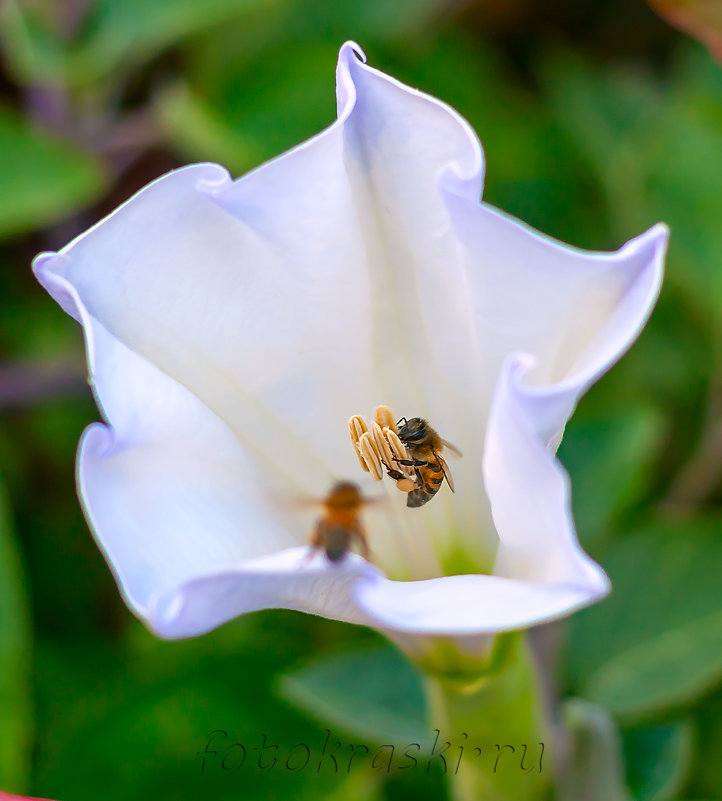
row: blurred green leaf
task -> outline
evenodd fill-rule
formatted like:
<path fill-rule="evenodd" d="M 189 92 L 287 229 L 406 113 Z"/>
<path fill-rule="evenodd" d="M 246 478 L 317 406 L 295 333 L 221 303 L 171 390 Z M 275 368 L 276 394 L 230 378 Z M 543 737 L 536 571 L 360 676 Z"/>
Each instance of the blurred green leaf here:
<path fill-rule="evenodd" d="M 628 719 L 636 719 L 694 699 L 722 677 L 722 597 L 719 591 L 719 576 L 722 571 L 722 541 L 719 537 L 720 519 L 655 522 L 611 547 L 603 564 L 612 579 L 613 592 L 610 598 L 597 606 L 577 614 L 571 621 L 568 655 L 570 677 L 577 693 L 607 706 L 616 714 Z"/>
<path fill-rule="evenodd" d="M 7 154 L 0 162 L 0 185 L 4 189 L 0 198 L 0 236 L 41 227 L 62 219 L 97 198 L 105 186 L 102 170 L 95 159 L 66 143 L 32 129 L 13 111 L 0 107 L 0 152 Z"/>
<path fill-rule="evenodd" d="M 703 698 L 693 711 L 694 735 L 694 761 L 689 772 L 689 782 L 684 794 L 691 797 L 710 798 L 722 798 L 722 773 L 719 769 L 719 756 L 722 752 L 722 688 L 718 688 L 715 692 Z"/>
<path fill-rule="evenodd" d="M 621 715 L 637 715 L 693 698 L 715 683 L 722 672 L 722 610 L 645 640 L 605 663 L 586 681 L 586 690 L 590 697 L 601 701 Z"/>
<path fill-rule="evenodd" d="M 266 154 L 255 141 L 249 140 L 240 129 L 235 130 L 208 104 L 191 93 L 188 87 L 179 84 L 166 88 L 156 96 L 155 109 L 160 123 L 166 132 L 169 140 L 182 155 L 192 160 L 219 162 L 234 174 L 241 174 L 262 161 Z"/>
<path fill-rule="evenodd" d="M 585 544 L 596 542 L 606 533 L 614 519 L 640 497 L 650 479 L 652 462 L 658 451 L 665 428 L 665 422 L 655 407 L 638 405 L 616 409 L 590 419 L 575 419 L 568 427 L 559 451 L 560 459 L 572 477 L 574 514 L 580 537 Z"/>
<path fill-rule="evenodd" d="M 320 719 L 340 727 L 345 731 L 363 736 L 378 742 L 425 744 L 429 738 L 425 701 L 420 676 L 397 648 L 389 647 L 343 652 L 327 656 L 283 677 L 280 688 L 286 699 Z"/>
<path fill-rule="evenodd" d="M 166 643 L 138 630 L 136 639 L 109 647 L 101 641 L 75 641 L 72 648 L 66 643 L 39 642 L 38 675 L 42 739 L 34 771 L 33 794 L 49 796 L 60 787 L 64 797 L 73 801 L 97 801 L 99 785 L 105 801 L 125 801 L 129 798 L 171 798 L 178 801 L 212 798 L 221 801 L 236 801 L 240 796 L 262 801 L 280 798 L 296 801 L 324 798 L 353 799 L 346 772 L 351 745 L 332 729 L 328 731 L 279 701 L 271 691 L 295 641 L 281 629 L 254 637 L 258 630 L 252 623 L 248 627 L 232 625 L 198 640 Z M 363 760 L 359 757 L 349 774 L 373 789 Z M 310 755 L 304 767 L 305 745 Z M 265 647 L 275 637 L 276 647 Z M 336 762 L 328 755 L 334 750 Z"/>
<path fill-rule="evenodd" d="M 648 153 L 639 152 L 639 139 L 644 136 L 647 149 L 659 150 L 654 140 L 661 136 L 658 117 L 661 91 L 648 76 L 631 69 L 599 70 L 571 53 L 558 52 L 547 58 L 541 71 L 551 109 L 578 152 L 587 160 L 606 196 L 608 218 L 613 237 L 622 241 L 639 232 L 650 224 L 645 188 Z"/>
<path fill-rule="evenodd" d="M 322 801 L 377 801 L 385 801 L 386 797 L 382 790 L 382 783 L 380 773 L 367 770 L 357 770 L 344 779 L 340 779 L 338 785 L 332 789 L 329 794 L 323 796 Z"/>
<path fill-rule="evenodd" d="M 6 790 L 20 792 L 25 790 L 30 770 L 32 723 L 30 685 L 31 651 L 31 628 L 20 559 L 15 544 L 9 509 L 3 486 L 0 486 L 0 787 Z"/>
<path fill-rule="evenodd" d="M 581 699 L 572 699 L 565 702 L 561 710 L 562 720 L 568 731 L 571 742 L 571 751 L 566 769 L 559 779 L 559 801 L 628 801 L 629 797 L 624 784 L 624 773 L 620 738 L 614 721 L 606 709 Z"/>
<path fill-rule="evenodd" d="M 99 0 L 92 4 L 82 27 L 82 35 L 71 40 L 62 34 L 57 20 L 51 17 L 62 16 L 62 12 L 51 15 L 37 4 L 23 5 L 15 0 L 7 0 L 0 19 L 0 31 L 6 51 L 17 74 L 26 83 L 58 84 L 68 87 L 86 86 L 107 77 L 114 72 L 116 77 L 127 75 L 129 67 L 146 61 L 173 44 L 213 27 L 240 21 L 249 14 L 265 13 L 285 4 L 290 0 L 206 0 L 202 3 L 192 0 Z"/>
<path fill-rule="evenodd" d="M 627 732 L 624 736 L 624 746 L 627 768 L 628 783 L 636 801 L 669 801 L 681 790 L 690 765 L 692 754 L 692 738 L 690 725 L 686 722 L 678 722 L 656 727 Z"/>
<path fill-rule="evenodd" d="M 276 50 L 266 49 L 262 71 L 253 62 L 233 66 L 233 55 L 215 80 L 215 70 L 205 76 L 203 83 L 195 82 L 189 87 L 178 85 L 159 92 L 157 110 L 160 122 L 172 144 L 185 156 L 197 160 L 206 159 L 221 160 L 235 172 L 244 172 L 309 138 L 331 123 L 335 117 L 335 99 L 333 73 L 338 51 L 337 44 L 288 42 Z"/>
<path fill-rule="evenodd" d="M 722 323 L 722 271 L 718 270 L 722 231 L 717 222 L 719 215 L 719 187 L 722 181 L 722 72 L 709 56 L 684 55 L 673 86 L 665 87 L 651 75 L 631 67 L 602 70 L 571 54 L 556 54 L 548 59 L 542 72 L 554 114 L 576 149 L 586 159 L 606 197 L 608 216 L 614 237 L 623 240 L 659 220 L 667 221 L 672 231 L 667 282 L 681 288 L 705 315 L 702 320 L 718 329 Z"/>
<path fill-rule="evenodd" d="M 72 82 L 86 82 L 97 79 L 124 64 L 137 63 L 154 55 L 168 46 L 189 36 L 221 24 L 238 23 L 246 15 L 252 13 L 265 13 L 288 0 L 205 0 L 201 3 L 196 0 L 100 0 L 93 5 L 88 22 L 86 38 L 74 53 L 69 71 Z"/>
<path fill-rule="evenodd" d="M 47 85 L 53 85 L 63 81 L 65 77 L 68 44 L 53 26 L 52 20 L 40 3 L 22 4 L 17 0 L 6 0 L 0 6 L 0 40 L 5 58 L 21 84 L 41 82 Z"/>

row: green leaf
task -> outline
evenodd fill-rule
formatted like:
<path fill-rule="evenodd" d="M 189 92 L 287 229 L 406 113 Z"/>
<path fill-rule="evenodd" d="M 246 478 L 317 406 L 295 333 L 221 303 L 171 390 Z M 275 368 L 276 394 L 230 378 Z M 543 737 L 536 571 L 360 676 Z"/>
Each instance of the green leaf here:
<path fill-rule="evenodd" d="M 0 787 L 7 790 L 24 791 L 29 775 L 32 725 L 30 688 L 31 648 L 31 632 L 29 614 L 19 555 L 15 545 L 9 510 L 3 489 L 0 485 Z"/>
<path fill-rule="evenodd" d="M 693 722 L 695 726 L 694 737 L 695 746 L 694 761 L 689 772 L 689 784 L 686 789 L 686 796 L 703 798 L 722 798 L 722 773 L 719 769 L 719 755 L 722 751 L 722 688 L 718 688 L 713 694 L 704 697 L 694 712 Z"/>
<path fill-rule="evenodd" d="M 612 579 L 613 594 L 604 602 L 575 616 L 571 621 L 568 660 L 571 681 L 577 693 L 607 706 L 616 714 L 632 720 L 651 715 L 660 710 L 680 705 L 699 696 L 722 677 L 722 597 L 719 591 L 719 577 L 722 572 L 722 541 L 719 537 L 720 519 L 655 522 L 611 547 L 603 564 Z"/>
<path fill-rule="evenodd" d="M 254 13 L 266 13 L 288 4 L 289 0 L 166 0 L 100 0 L 92 4 L 82 26 L 83 36 L 67 42 L 51 13 L 37 4 L 22 5 L 16 0 L 7 0 L 0 16 L 0 35 L 13 68 L 21 81 L 28 83 L 40 82 L 75 87 L 84 87 L 108 77 L 112 73 L 121 77 L 131 67 L 153 58 L 165 49 L 194 35 L 232 21 L 237 22 Z"/>
<path fill-rule="evenodd" d="M 649 468 L 658 450 L 665 427 L 663 418 L 653 406 L 630 406 L 588 419 L 573 420 L 568 427 L 560 448 L 560 459 L 572 477 L 574 515 L 581 541 L 587 544 L 598 541 L 610 528 L 613 520 L 638 499 L 650 476 Z"/>
<path fill-rule="evenodd" d="M 420 676 L 396 648 L 389 646 L 369 650 L 341 652 L 315 661 L 283 678 L 280 685 L 281 692 L 291 702 L 323 721 L 378 742 L 425 744 L 429 738 L 425 700 Z"/>
<path fill-rule="evenodd" d="M 241 174 L 262 161 L 265 155 L 264 149 L 252 138 L 246 135 L 240 128 L 234 130 L 223 117 L 206 102 L 195 95 L 183 84 L 168 87 L 158 94 L 154 107 L 161 125 L 164 129 L 170 141 L 183 156 L 192 160 L 220 162 L 234 174 Z"/>
<path fill-rule="evenodd" d="M 62 797 L 79 801 L 97 801 L 101 784 L 103 801 L 155 798 L 194 801 L 203 798 L 228 801 L 282 798 L 297 801 L 309 799 L 355 799 L 347 782 L 350 743 L 279 701 L 272 689 L 293 644 L 280 625 L 270 636 L 258 631 L 253 622 L 240 621 L 196 640 L 176 642 L 158 641 L 135 624 L 133 639 L 113 645 L 94 640 L 38 644 L 38 693 L 45 701 L 39 726 L 41 737 L 34 772 L 33 795 L 48 796 L 62 787 Z M 374 786 L 365 774 L 369 766 L 359 756 L 349 773 L 364 785 Z M 284 619 L 265 615 L 266 625 Z M 334 753 L 336 763 L 328 754 L 341 744 Z"/>
<path fill-rule="evenodd" d="M 32 129 L 12 110 L 0 107 L 0 152 L 13 155 L 0 160 L 0 185 L 3 189 L 0 199 L 0 236 L 39 228 L 67 217 L 73 212 L 97 198 L 104 187 L 103 173 L 96 160 L 62 141 Z"/>
<path fill-rule="evenodd" d="M 64 81 L 66 73 L 67 50 L 68 44 L 53 27 L 46 11 L 39 3 L 21 5 L 18 0 L 6 0 L 0 7 L 0 39 L 8 65 L 14 72 L 19 82 L 30 84 L 40 82 L 52 86 Z"/>
<path fill-rule="evenodd" d="M 69 69 L 69 76 L 74 83 L 83 83 L 98 79 L 122 65 L 139 63 L 175 43 L 200 32 L 233 21 L 237 24 L 246 15 L 257 12 L 269 13 L 276 5 L 285 5 L 286 0 L 177 0 L 101 0 L 94 4 L 88 24 L 88 35 L 73 54 Z"/>
<path fill-rule="evenodd" d="M 690 765 L 692 754 L 692 737 L 690 724 L 686 722 L 678 722 L 654 728 L 630 731 L 624 735 L 624 749 L 626 758 L 628 782 L 636 801 L 670 801 L 681 789 Z"/>
<path fill-rule="evenodd" d="M 660 707 L 664 708 L 697 696 L 716 683 L 722 672 L 722 610 L 644 640 L 608 661 L 585 683 L 588 696 L 606 704 L 619 714 L 636 716 Z"/>
<path fill-rule="evenodd" d="M 560 778 L 559 801 L 628 801 L 628 796 L 624 783 L 624 773 L 620 738 L 615 724 L 607 709 L 580 699 L 571 699 L 562 706 L 562 719 L 571 737 L 571 752 L 567 769 Z"/>

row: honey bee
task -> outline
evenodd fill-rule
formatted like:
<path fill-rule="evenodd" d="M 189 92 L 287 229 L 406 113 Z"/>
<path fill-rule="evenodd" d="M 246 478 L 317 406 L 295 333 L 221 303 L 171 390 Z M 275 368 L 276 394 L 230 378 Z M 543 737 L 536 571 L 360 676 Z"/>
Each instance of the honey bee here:
<path fill-rule="evenodd" d="M 325 551 L 326 555 L 333 564 L 342 560 L 355 540 L 357 539 L 363 559 L 370 560 L 370 553 L 364 528 L 360 520 L 360 509 L 370 501 L 364 498 L 356 484 L 346 481 L 340 481 L 333 486 L 323 502 L 324 514 L 318 521 L 311 537 L 311 556 L 322 547 Z"/>
<path fill-rule="evenodd" d="M 402 418 L 398 421 L 398 435 L 410 458 L 406 460 L 396 460 L 402 465 L 415 468 L 417 487 L 407 493 L 407 507 L 416 508 L 422 506 L 432 499 L 445 479 L 453 493 L 454 485 L 448 465 L 441 455 L 441 451 L 446 448 L 456 455 L 461 456 L 460 452 L 452 445 L 441 438 L 425 419 L 415 417 L 410 419 Z M 394 475 L 395 471 L 389 471 L 390 477 L 401 479 L 403 474 Z"/>

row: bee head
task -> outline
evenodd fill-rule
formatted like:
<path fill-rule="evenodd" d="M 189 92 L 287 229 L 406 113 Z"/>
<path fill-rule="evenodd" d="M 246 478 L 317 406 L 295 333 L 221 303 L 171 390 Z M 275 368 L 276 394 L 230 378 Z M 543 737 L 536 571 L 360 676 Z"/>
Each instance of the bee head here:
<path fill-rule="evenodd" d="M 428 426 L 427 421 L 419 417 L 415 417 L 408 420 L 405 418 L 401 418 L 398 423 L 399 429 L 398 435 L 400 440 L 404 443 L 417 443 L 421 441 L 427 436 L 428 430 Z"/>
<path fill-rule="evenodd" d="M 353 509 L 362 505 L 362 497 L 359 488 L 355 483 L 347 481 L 338 481 L 332 488 L 325 502 L 327 506 L 337 509 Z"/>

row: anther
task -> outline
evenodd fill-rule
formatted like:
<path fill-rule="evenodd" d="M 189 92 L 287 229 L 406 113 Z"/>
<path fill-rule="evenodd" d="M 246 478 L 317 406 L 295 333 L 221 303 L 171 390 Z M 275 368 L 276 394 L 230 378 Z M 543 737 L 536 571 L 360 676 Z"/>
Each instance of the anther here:
<path fill-rule="evenodd" d="M 366 473 L 371 471 L 366 461 L 361 454 L 359 446 L 359 441 L 364 433 L 368 433 L 368 429 L 364 419 L 358 415 L 350 417 L 349 424 L 349 430 L 352 443 L 361 467 Z"/>
<path fill-rule="evenodd" d="M 395 421 L 391 411 L 386 405 L 381 405 L 376 407 L 374 414 L 374 421 L 379 425 L 381 429 L 388 428 L 396 434 L 397 433 L 397 429 Z"/>
<path fill-rule="evenodd" d="M 358 443 L 358 452 L 360 456 L 365 462 L 367 466 L 367 471 L 371 473 L 376 480 L 382 480 L 383 475 L 382 464 L 373 439 L 370 433 L 366 431 L 361 436 Z"/>
<path fill-rule="evenodd" d="M 385 431 L 386 439 L 392 451 L 392 456 L 394 463 L 394 468 L 410 477 L 414 475 L 413 467 L 400 464 L 401 461 L 408 461 L 409 457 L 405 447 L 394 430 L 386 429 Z"/>
<path fill-rule="evenodd" d="M 356 415 L 349 419 L 349 430 L 353 446 L 363 470 L 371 473 L 376 480 L 382 480 L 384 471 L 395 481 L 398 490 L 407 493 L 417 488 L 416 471 L 410 461 L 408 452 L 398 436 L 396 425 L 390 409 L 384 405 L 376 407 L 371 432 L 362 416 Z"/>
<path fill-rule="evenodd" d="M 394 465 L 394 456 L 392 449 L 386 436 L 387 430 L 382 429 L 378 422 L 374 421 L 372 425 L 372 431 L 374 442 L 379 453 L 381 460 L 387 469 L 393 469 Z"/>

